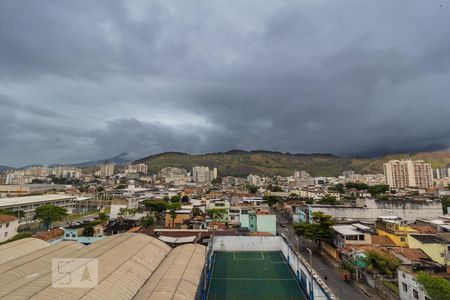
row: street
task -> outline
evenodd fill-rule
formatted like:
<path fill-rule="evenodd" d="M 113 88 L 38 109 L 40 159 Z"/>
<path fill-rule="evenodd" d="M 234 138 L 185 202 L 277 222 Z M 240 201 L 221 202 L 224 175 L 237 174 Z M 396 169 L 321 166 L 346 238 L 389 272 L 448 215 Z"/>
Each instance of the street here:
<path fill-rule="evenodd" d="M 361 291 L 353 281 L 347 282 L 342 281 L 340 269 L 332 264 L 328 259 L 323 257 L 319 251 L 315 243 L 309 241 L 297 236 L 294 231 L 292 224 L 282 216 L 278 214 L 277 217 L 277 230 L 279 234 L 283 233 L 294 248 L 298 247 L 300 253 L 307 262 L 312 261 L 312 267 L 338 298 L 344 300 L 375 299 L 371 297 L 369 298 L 366 294 Z M 286 225 L 284 226 L 280 226 L 280 221 Z M 326 275 L 327 280 L 324 279 Z"/>

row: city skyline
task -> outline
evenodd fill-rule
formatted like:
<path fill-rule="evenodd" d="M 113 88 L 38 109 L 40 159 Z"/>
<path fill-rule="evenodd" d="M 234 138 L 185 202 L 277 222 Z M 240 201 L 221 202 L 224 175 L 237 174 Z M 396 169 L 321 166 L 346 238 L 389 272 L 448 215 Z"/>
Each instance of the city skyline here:
<path fill-rule="evenodd" d="M 135 2 L 61 2 L 43 1 L 26 3 L 16 1 L 0 3 L 0 100 L 1 137 L 0 150 L 0 165 L 21 166 L 32 164 L 71 163 L 108 158 L 126 152 L 134 158 L 167 151 L 198 153 L 221 152 L 233 149 L 253 150 L 260 149 L 296 153 L 330 153 L 338 155 L 372 155 L 433 149 L 447 149 L 450 144 L 450 125 L 445 122 L 450 110 L 446 96 L 450 91 L 450 8 L 438 1 L 412 3 L 408 1 L 363 3 L 356 1 L 284 1 L 276 3 L 245 2 L 169 3 L 165 1 Z"/>

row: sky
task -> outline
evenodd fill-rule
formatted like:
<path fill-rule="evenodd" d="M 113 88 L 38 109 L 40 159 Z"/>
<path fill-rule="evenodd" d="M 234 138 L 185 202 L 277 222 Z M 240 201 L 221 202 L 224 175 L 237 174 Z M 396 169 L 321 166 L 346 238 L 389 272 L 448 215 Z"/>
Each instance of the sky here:
<path fill-rule="evenodd" d="M 253 150 L 260 149 L 296 153 L 330 153 L 340 155 L 378 155 L 384 153 L 446 148 L 450 145 L 450 0 L 389 0 L 363 1 L 359 0 L 227 1 L 150 1 L 94 1 L 90 0 L 36 1 L 0 1 L 0 165 L 19 166 L 30 164 L 70 163 L 111 157 L 124 152 L 135 158 L 166 151 L 201 153 L 224 151 L 234 149 Z"/>

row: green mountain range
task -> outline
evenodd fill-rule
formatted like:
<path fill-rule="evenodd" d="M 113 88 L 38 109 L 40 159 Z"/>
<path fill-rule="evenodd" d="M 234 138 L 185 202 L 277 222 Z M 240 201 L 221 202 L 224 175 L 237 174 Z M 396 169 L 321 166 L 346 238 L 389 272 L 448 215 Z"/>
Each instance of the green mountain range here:
<path fill-rule="evenodd" d="M 353 170 L 361 174 L 372 173 L 382 173 L 382 164 L 387 161 L 393 159 L 399 159 L 408 157 L 412 159 L 421 159 L 431 163 L 433 168 L 444 167 L 450 164 L 450 152 L 444 151 L 386 155 L 380 158 L 342 157 L 329 154 L 295 154 L 267 151 L 251 151 L 233 150 L 222 153 L 211 153 L 195 155 L 176 152 L 168 152 L 149 156 L 135 161 L 137 163 L 144 163 L 149 165 L 149 172 L 156 173 L 163 168 L 169 166 L 184 168 L 188 170 L 195 166 L 202 166 L 217 167 L 220 176 L 246 176 L 250 174 L 264 175 L 268 176 L 275 175 L 280 175 L 284 176 L 293 175 L 295 170 L 303 170 L 308 172 L 313 176 L 336 176 L 341 175 L 344 170 Z"/>

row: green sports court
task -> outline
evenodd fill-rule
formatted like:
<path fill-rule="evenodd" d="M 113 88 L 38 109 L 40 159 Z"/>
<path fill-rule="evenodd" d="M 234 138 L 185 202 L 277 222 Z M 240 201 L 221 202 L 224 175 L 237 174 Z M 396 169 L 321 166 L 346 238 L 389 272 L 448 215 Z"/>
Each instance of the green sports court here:
<path fill-rule="evenodd" d="M 215 252 L 213 260 L 213 268 L 207 296 L 207 300 L 222 299 L 244 299 L 248 300 L 253 299 L 307 299 L 304 295 L 295 277 L 281 252 Z"/>

